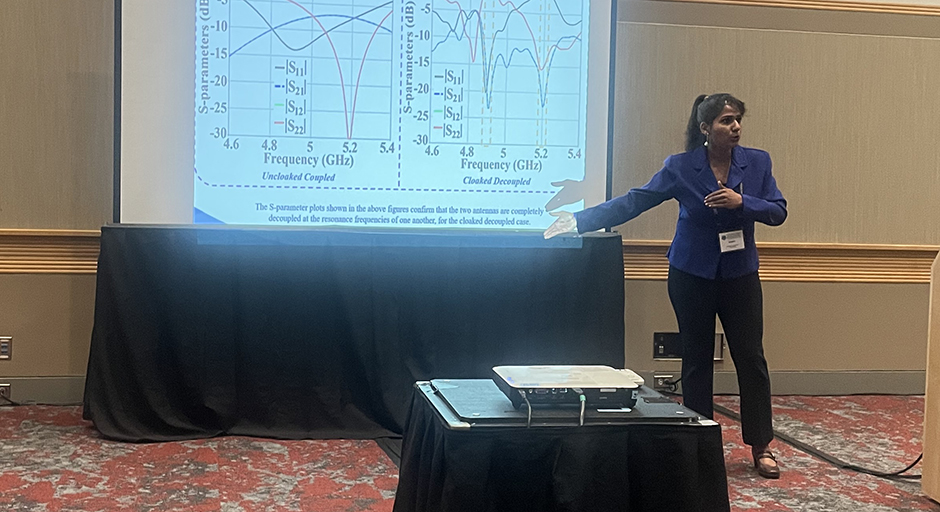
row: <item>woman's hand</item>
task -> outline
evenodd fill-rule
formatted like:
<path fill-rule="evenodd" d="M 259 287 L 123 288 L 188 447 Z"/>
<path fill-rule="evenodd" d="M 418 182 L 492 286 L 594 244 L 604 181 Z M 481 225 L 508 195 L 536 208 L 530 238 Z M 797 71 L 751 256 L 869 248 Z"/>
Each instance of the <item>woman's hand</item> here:
<path fill-rule="evenodd" d="M 552 186 L 562 188 L 545 204 L 545 209 L 549 211 L 571 204 L 584 199 L 584 182 L 567 179 L 565 180 L 551 183 Z"/>
<path fill-rule="evenodd" d="M 743 197 L 732 189 L 726 187 L 719 181 L 720 189 L 706 196 L 704 201 L 706 206 L 710 208 L 737 209 L 743 205 Z"/>
<path fill-rule="evenodd" d="M 577 223 L 576 219 L 572 213 L 565 211 L 560 211 L 556 212 L 549 212 L 549 214 L 557 217 L 553 224 L 552 224 L 543 232 L 543 238 L 548 239 L 563 233 L 567 233 L 572 232 L 577 233 Z"/>

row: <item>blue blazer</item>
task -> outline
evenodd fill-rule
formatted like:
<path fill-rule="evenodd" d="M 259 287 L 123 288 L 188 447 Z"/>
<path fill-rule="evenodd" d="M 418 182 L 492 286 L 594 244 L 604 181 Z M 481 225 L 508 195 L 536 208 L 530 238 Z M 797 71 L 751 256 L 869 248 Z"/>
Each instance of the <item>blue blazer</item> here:
<path fill-rule="evenodd" d="M 733 151 L 727 186 L 743 196 L 743 206 L 734 210 L 708 208 L 704 203 L 704 197 L 720 188 L 710 167 L 704 147 L 668 157 L 661 168 L 644 187 L 632 189 L 626 194 L 575 214 L 578 230 L 582 233 L 615 226 L 631 220 L 647 210 L 669 199 L 676 199 L 680 206 L 675 236 L 667 254 L 670 264 L 679 270 L 707 279 L 726 279 L 743 276 L 758 270 L 759 262 L 754 237 L 754 221 L 774 226 L 782 224 L 787 216 L 786 201 L 777 186 L 771 171 L 772 164 L 769 154 L 762 150 L 737 146 Z M 720 253 L 719 233 L 743 229 L 746 248 L 734 252 Z"/>

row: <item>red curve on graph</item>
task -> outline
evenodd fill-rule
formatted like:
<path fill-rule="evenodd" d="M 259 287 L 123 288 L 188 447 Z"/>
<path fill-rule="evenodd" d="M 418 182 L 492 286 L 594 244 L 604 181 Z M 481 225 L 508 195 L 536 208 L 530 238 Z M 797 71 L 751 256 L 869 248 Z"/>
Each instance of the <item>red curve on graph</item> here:
<path fill-rule="evenodd" d="M 343 97 L 345 121 L 346 122 L 347 138 L 350 138 L 349 121 L 349 116 L 346 103 L 345 86 L 341 66 L 335 46 L 332 41 L 327 30 L 315 15 L 300 4 L 293 0 L 287 0 L 287 1 L 303 10 L 305 12 L 319 25 L 331 47 L 337 65 Z"/>
<path fill-rule="evenodd" d="M 360 68 L 355 88 L 351 115 L 347 102 L 344 79 L 341 65 L 336 48 L 330 36 L 328 31 L 316 16 L 306 8 L 294 0 L 285 0 L 301 9 L 318 24 L 331 47 L 337 66 L 343 98 L 344 108 L 344 114 L 346 126 L 346 133 L 347 139 L 351 138 L 355 113 L 355 107 L 362 70 L 365 61 L 365 57 L 377 32 L 386 19 L 393 13 L 390 11 L 374 31 L 366 48 Z"/>
<path fill-rule="evenodd" d="M 390 11 L 377 25 L 364 51 L 357 78 L 354 92 L 352 108 L 352 117 L 349 124 L 348 133 L 348 138 L 351 137 L 351 134 L 355 119 L 356 107 L 361 76 L 369 49 L 378 31 L 384 23 L 391 15 L 393 11 Z"/>

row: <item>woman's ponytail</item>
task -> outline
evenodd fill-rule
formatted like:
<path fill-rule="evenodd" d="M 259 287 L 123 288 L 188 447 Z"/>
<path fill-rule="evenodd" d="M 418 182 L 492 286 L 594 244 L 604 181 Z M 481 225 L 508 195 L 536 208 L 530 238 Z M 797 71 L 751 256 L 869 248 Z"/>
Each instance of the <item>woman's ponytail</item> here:
<path fill-rule="evenodd" d="M 693 103 L 692 110 L 688 123 L 686 137 L 686 151 L 692 151 L 697 148 L 703 146 L 706 140 L 706 136 L 700 131 L 700 122 L 698 112 L 699 107 L 708 96 L 703 94 L 698 96 Z"/>

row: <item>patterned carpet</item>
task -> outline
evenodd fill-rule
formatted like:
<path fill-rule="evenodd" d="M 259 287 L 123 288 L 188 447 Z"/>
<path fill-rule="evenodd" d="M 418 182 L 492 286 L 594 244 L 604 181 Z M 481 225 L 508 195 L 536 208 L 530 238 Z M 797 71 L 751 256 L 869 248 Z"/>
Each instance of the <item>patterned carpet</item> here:
<path fill-rule="evenodd" d="M 802 511 L 855 511 L 870 512 L 940 510 L 940 506 L 922 494 L 919 480 L 905 481 L 888 480 L 841 469 L 777 440 L 772 445 L 782 468 L 782 477 L 775 481 L 754 478 L 749 448 L 741 443 L 740 424 L 716 413 L 716 418 L 723 426 L 726 465 L 733 510 Z M 913 462 L 921 452 L 921 437 L 923 417 L 923 397 L 907 396 L 779 396 L 774 398 L 774 430 L 846 462 L 885 472 L 898 470 Z M 716 404 L 738 411 L 738 396 L 717 396 Z M 908 473 L 920 474 L 920 465 Z"/>
<path fill-rule="evenodd" d="M 391 511 L 398 478 L 397 467 L 373 441 L 288 441 L 235 437 L 169 443 L 131 444 L 103 440 L 82 416 L 80 407 L 0 407 L 0 510 L 23 512 L 56 511 L 220 511 L 224 512 L 281 511 Z M 784 473 L 777 482 L 758 478 L 751 467 L 749 448 L 741 443 L 739 424 L 721 415 L 716 417 L 722 425 L 732 510 L 835 512 L 940 511 L 940 506 L 921 494 L 919 481 L 896 482 L 843 470 L 778 441 L 773 444 Z M 919 454 L 923 403 L 922 397 L 775 397 L 775 428 L 849 462 L 886 470 L 902 468 Z M 718 404 L 736 409 L 737 397 L 717 397 Z"/>
<path fill-rule="evenodd" d="M 333 511 L 391 511 L 398 478 L 397 468 L 374 442 L 341 440 L 317 441 L 287 441 L 234 437 L 170 443 L 128 444 L 103 440 L 89 424 L 81 419 L 81 407 L 0 407 L 0 510 L 21 512 L 52 511 L 96 512 L 117 510 L 174 512 Z"/>

